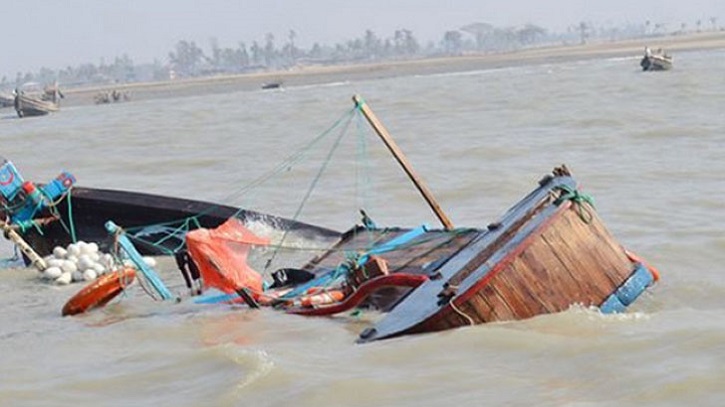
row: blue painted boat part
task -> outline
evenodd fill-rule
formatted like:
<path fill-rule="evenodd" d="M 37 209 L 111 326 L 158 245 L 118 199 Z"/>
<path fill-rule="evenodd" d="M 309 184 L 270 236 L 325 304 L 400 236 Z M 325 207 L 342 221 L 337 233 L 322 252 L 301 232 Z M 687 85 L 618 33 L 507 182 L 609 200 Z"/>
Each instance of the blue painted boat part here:
<path fill-rule="evenodd" d="M 237 300 L 241 297 L 236 293 L 234 294 L 217 294 L 201 296 L 196 298 L 193 302 L 196 304 L 215 304 L 231 302 L 232 301 Z"/>
<path fill-rule="evenodd" d="M 121 228 L 111 221 L 106 221 L 105 226 L 106 230 L 111 234 L 116 235 L 119 246 L 121 247 L 129 258 L 141 272 L 152 287 L 161 297 L 164 300 L 168 300 L 174 298 L 172 294 L 167 288 L 153 269 L 147 265 L 130 240 L 125 234 Z"/>
<path fill-rule="evenodd" d="M 599 308 L 602 313 L 617 313 L 622 312 L 638 298 L 654 281 L 652 274 L 642 263 L 636 263 L 635 269 L 628 279 L 609 296 L 602 304 Z"/>
<path fill-rule="evenodd" d="M 359 257 L 356 265 L 360 266 L 366 263 L 370 255 L 374 255 L 392 251 L 399 249 L 402 246 L 425 234 L 429 229 L 429 225 L 424 224 L 390 240 L 379 245 L 375 246 Z"/>
<path fill-rule="evenodd" d="M 622 313 L 626 310 L 626 306 L 620 301 L 616 294 L 612 294 L 601 304 L 599 308 L 601 313 L 606 314 Z"/>
<path fill-rule="evenodd" d="M 636 269 L 633 273 L 617 291 L 617 296 L 624 305 L 628 306 L 636 300 L 654 281 L 652 274 L 642 263 L 637 263 Z"/>

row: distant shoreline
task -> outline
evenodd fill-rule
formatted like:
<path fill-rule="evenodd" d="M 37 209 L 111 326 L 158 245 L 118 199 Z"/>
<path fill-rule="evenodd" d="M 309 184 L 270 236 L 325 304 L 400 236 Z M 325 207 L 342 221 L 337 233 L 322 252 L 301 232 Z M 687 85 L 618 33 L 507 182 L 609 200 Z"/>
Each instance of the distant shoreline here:
<path fill-rule="evenodd" d="M 66 89 L 64 105 L 85 105 L 94 103 L 94 97 L 100 92 L 115 90 L 128 93 L 132 100 L 139 100 L 231 92 L 245 90 L 259 90 L 264 83 L 280 82 L 286 87 L 336 82 L 354 81 L 402 76 L 472 71 L 528 64 L 550 63 L 614 57 L 640 57 L 645 46 L 655 49 L 662 48 L 671 53 L 700 50 L 725 48 L 725 32 L 719 31 L 608 42 L 600 42 L 577 45 L 566 45 L 534 48 L 503 53 L 475 54 L 452 57 L 422 59 L 399 61 L 385 61 L 377 63 L 321 66 L 304 66 L 285 71 L 230 75 L 163 81 Z"/>

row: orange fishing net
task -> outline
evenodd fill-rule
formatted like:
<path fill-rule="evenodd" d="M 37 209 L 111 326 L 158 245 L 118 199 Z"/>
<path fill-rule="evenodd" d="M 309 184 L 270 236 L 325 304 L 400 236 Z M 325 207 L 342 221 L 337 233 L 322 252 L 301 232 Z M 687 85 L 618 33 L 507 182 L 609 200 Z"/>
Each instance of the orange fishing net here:
<path fill-rule="evenodd" d="M 213 287 L 230 294 L 241 288 L 245 288 L 257 293 L 261 292 L 263 288 L 262 276 L 248 265 L 247 260 L 250 247 L 254 245 L 261 246 L 269 244 L 269 239 L 258 236 L 245 227 L 243 223 L 237 218 L 231 218 L 215 229 L 197 229 L 186 233 L 186 241 L 189 254 L 198 268 L 205 288 Z"/>

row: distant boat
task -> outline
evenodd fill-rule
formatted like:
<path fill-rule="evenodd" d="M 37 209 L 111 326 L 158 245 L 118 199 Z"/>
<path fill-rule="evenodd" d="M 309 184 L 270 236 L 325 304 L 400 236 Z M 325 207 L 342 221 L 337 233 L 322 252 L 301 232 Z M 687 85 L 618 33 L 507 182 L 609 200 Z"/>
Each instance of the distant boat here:
<path fill-rule="evenodd" d="M 656 52 L 652 52 L 647 46 L 645 49 L 645 54 L 641 60 L 640 65 L 643 71 L 655 71 L 670 70 L 673 65 L 673 57 L 665 53 L 662 49 L 658 49 Z"/>
<path fill-rule="evenodd" d="M 19 118 L 46 115 L 51 112 L 55 112 L 59 110 L 59 100 L 64 97 L 56 84 L 41 89 L 37 83 L 26 83 L 14 91 L 15 95 L 14 100 L 14 107 Z"/>
<path fill-rule="evenodd" d="M 280 81 L 276 81 L 278 82 L 263 83 L 261 87 L 263 90 L 272 89 L 277 89 L 281 87 L 282 86 L 282 82 Z"/>

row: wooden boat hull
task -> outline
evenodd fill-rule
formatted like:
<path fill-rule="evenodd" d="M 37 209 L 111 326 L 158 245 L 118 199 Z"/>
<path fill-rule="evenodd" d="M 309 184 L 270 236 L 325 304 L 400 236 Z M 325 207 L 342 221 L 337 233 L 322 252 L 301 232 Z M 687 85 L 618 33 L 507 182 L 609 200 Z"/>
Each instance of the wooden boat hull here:
<path fill-rule="evenodd" d="M 71 227 L 75 234 L 77 240 L 100 243 L 102 247 L 110 245 L 111 240 L 104 226 L 105 222 L 110 220 L 127 230 L 132 230 L 135 237 L 134 243 L 142 254 L 151 255 L 160 255 L 169 254 L 183 246 L 184 238 L 183 230 L 179 230 L 173 238 L 169 238 L 169 233 L 178 228 L 180 223 L 189 218 L 190 228 L 203 227 L 212 228 L 221 224 L 229 218 L 235 216 L 245 221 L 260 221 L 280 229 L 294 231 L 303 235 L 327 238 L 338 238 L 340 233 L 332 230 L 262 213 L 229 206 L 200 201 L 135 192 L 81 187 L 75 187 L 71 190 L 70 199 L 64 198 L 56 207 L 60 220 L 48 223 L 39 231 L 33 228 L 28 229 L 22 237 L 42 256 L 50 254 L 55 246 L 66 246 L 73 241 L 70 233 Z M 45 212 L 39 217 L 48 217 L 51 213 Z M 163 242 L 157 243 L 161 238 Z"/>
<path fill-rule="evenodd" d="M 576 182 L 566 174 L 549 179 L 539 188 L 511 209 L 500 222 L 491 225 L 487 231 L 482 231 L 465 246 L 438 268 L 426 270 L 430 280 L 415 289 L 389 312 L 378 324 L 362 333 L 359 342 L 366 342 L 408 334 L 438 331 L 468 325 L 528 318 L 538 315 L 563 311 L 576 304 L 619 310 L 623 308 L 610 306 L 613 296 L 638 270 L 638 264 L 633 263 L 624 250 L 613 238 L 604 226 L 591 205 L 576 198 L 559 202 L 563 191 L 576 191 Z M 631 303 L 630 297 L 624 305 Z"/>
<path fill-rule="evenodd" d="M 21 94 L 16 96 L 14 103 L 18 117 L 26 117 L 46 115 L 51 112 L 55 112 L 59 110 L 58 105 L 54 102 L 42 100 Z"/>

